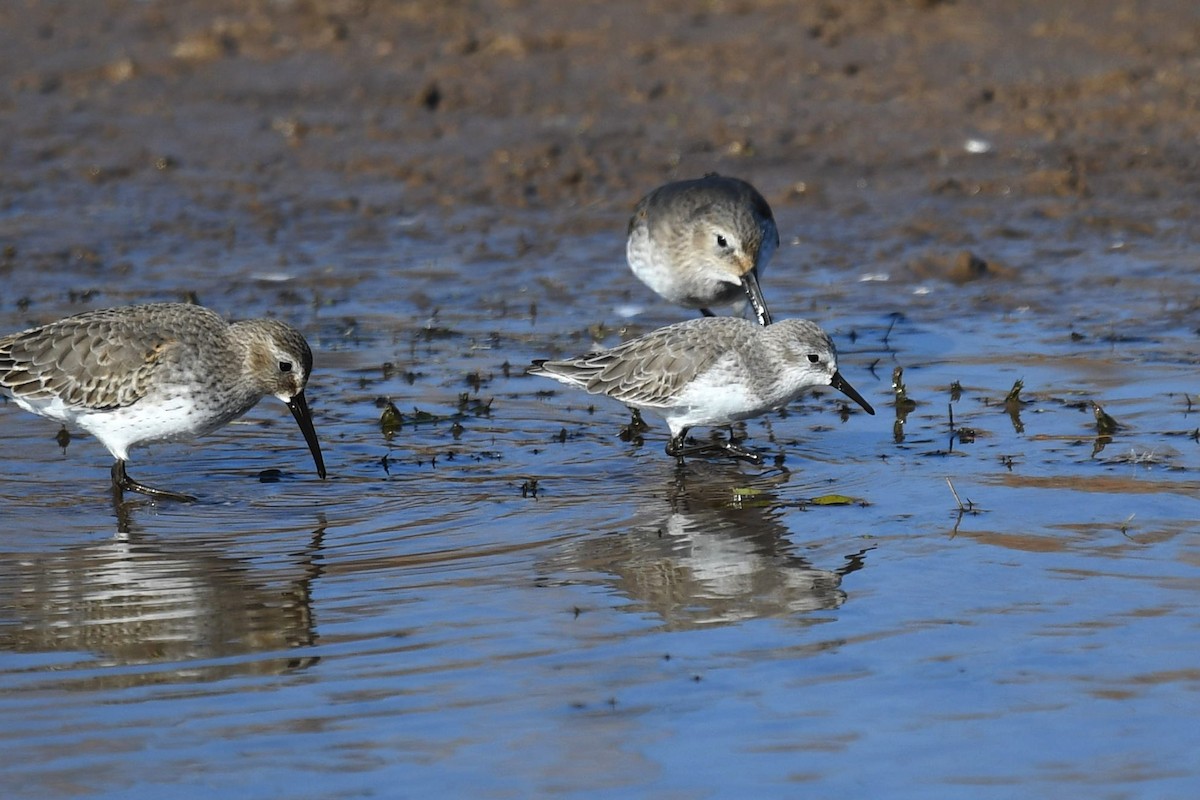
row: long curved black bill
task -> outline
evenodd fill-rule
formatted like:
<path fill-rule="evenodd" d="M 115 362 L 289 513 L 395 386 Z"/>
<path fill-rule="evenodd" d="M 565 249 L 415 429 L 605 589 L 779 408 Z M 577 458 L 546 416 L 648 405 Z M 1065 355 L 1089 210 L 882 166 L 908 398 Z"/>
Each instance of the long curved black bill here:
<path fill-rule="evenodd" d="M 311 451 L 320 478 L 324 480 L 326 476 L 326 470 L 321 451 L 309 410 L 303 391 L 293 397 L 286 405 L 296 420 Z"/>
<path fill-rule="evenodd" d="M 762 294 L 757 278 L 757 267 L 742 276 L 741 283 L 760 325 L 765 326 L 772 324 L 772 319 Z"/>
<path fill-rule="evenodd" d="M 841 376 L 840 372 L 835 371 L 831 379 L 830 384 L 832 387 L 837 389 L 859 404 L 868 414 L 873 415 L 875 414 L 874 410 L 868 402 Z"/>

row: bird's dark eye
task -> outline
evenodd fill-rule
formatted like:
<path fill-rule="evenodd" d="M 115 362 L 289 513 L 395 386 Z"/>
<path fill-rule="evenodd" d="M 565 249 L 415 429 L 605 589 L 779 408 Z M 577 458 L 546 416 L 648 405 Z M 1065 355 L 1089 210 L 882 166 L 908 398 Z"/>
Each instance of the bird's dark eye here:
<path fill-rule="evenodd" d="M 819 363 L 820 359 L 819 355 L 815 354 L 808 354 L 807 357 L 810 363 Z"/>
<path fill-rule="evenodd" d="M 717 234 L 716 239 L 719 248 L 725 248 L 729 245 L 725 236 L 721 234 Z"/>
<path fill-rule="evenodd" d="M 278 365 L 280 372 L 287 373 L 293 371 L 293 363 L 289 361 L 280 361 Z"/>

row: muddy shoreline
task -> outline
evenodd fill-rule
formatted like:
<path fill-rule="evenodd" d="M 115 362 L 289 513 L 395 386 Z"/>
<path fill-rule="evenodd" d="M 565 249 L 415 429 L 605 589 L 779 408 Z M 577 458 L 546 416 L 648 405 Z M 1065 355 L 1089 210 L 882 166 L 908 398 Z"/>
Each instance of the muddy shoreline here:
<path fill-rule="evenodd" d="M 352 219 L 382 247 L 396 247 L 388 222 L 415 218 L 407 234 L 438 236 L 515 221 L 551 236 L 613 230 L 616 238 L 636 197 L 664 180 L 716 170 L 745 177 L 761 188 L 784 223 L 784 241 L 840 219 L 887 214 L 900 231 L 915 216 L 936 213 L 942 229 L 911 231 L 910 237 L 949 236 L 955 217 L 1003 219 L 1032 207 L 1041 215 L 1152 236 L 1188 219 L 1198 193 L 1200 109 L 1200 9 L 1190 2 L 1090 2 L 970 4 L 929 0 L 797 4 L 768 2 L 690 3 L 523 3 L 215 2 L 154 3 L 113 1 L 103 4 L 19 3 L 0 9 L 0 104 L 5 130 L 0 166 L 5 272 L 69 258 L 118 258 L 125 238 L 191 239 L 271 242 L 333 216 Z M 530 247 L 552 248 L 535 234 Z"/>

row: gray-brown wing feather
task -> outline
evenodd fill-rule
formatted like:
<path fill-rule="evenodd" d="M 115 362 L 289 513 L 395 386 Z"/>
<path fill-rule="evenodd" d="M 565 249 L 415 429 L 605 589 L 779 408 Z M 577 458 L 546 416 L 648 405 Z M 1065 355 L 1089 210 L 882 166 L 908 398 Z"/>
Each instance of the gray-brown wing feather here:
<path fill-rule="evenodd" d="M 675 404 L 681 391 L 694 379 L 724 355 L 725 349 L 705 345 L 709 343 L 689 335 L 672 335 L 672 330 L 682 326 L 675 325 L 608 350 L 592 353 L 569 360 L 536 362 L 532 373 L 544 375 L 577 385 L 594 394 L 603 394 L 631 404 L 652 407 L 669 407 Z M 700 319 L 685 324 L 700 323 Z"/>
<path fill-rule="evenodd" d="M 81 315 L 0 339 L 0 383 L 9 393 L 33 400 L 51 400 L 56 397 L 69 406 L 94 410 L 107 410 L 131 405 L 145 395 L 152 383 L 154 374 L 163 356 L 175 343 L 171 337 L 129 325 L 127 321 L 97 313 Z"/>

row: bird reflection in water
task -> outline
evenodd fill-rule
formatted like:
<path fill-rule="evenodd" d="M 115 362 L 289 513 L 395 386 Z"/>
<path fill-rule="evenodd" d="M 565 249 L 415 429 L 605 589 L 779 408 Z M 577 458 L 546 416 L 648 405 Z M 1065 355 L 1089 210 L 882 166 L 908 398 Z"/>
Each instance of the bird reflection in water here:
<path fill-rule="evenodd" d="M 80 680 L 95 688 L 215 679 L 251 674 L 276 674 L 308 668 L 319 659 L 302 652 L 318 638 L 312 612 L 311 587 L 320 573 L 319 558 L 325 530 L 323 519 L 301 551 L 290 551 L 284 564 L 273 558 L 268 567 L 228 555 L 228 538 L 187 539 L 149 534 L 134 528 L 102 541 L 55 551 L 1 554 L 9 566 L 0 589 L 0 603 L 7 611 L 0 623 L 0 650 L 19 652 L 86 652 L 103 665 L 141 666 L 162 665 L 159 669 L 88 672 Z M 245 658 L 259 653 L 272 655 L 262 659 Z"/>
<path fill-rule="evenodd" d="M 607 573 L 617 590 L 658 614 L 670 629 L 680 629 L 766 617 L 780 617 L 838 608 L 847 598 L 841 578 L 863 567 L 866 549 L 844 556 L 844 563 L 835 569 L 820 569 L 798 553 L 791 540 L 798 535 L 782 523 L 781 503 L 775 489 L 790 478 L 789 472 L 755 478 L 741 473 L 736 465 L 698 461 L 689 463 L 665 483 L 664 491 L 641 504 L 637 520 L 624 532 L 580 541 L 566 556 L 573 569 Z"/>

